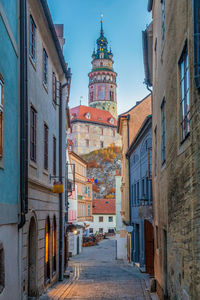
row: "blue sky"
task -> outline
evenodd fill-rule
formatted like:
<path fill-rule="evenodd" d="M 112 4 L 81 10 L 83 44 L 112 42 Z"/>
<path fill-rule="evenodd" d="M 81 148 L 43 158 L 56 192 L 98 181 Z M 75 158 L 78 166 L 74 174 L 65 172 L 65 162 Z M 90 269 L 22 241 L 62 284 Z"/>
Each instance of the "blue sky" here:
<path fill-rule="evenodd" d="M 48 2 L 54 23 L 64 23 L 64 34 L 66 41 L 64 48 L 64 55 L 66 60 L 72 71 L 72 80 L 70 100 L 70 108 L 80 104 L 80 97 L 83 96 L 82 105 L 88 105 L 88 74 L 91 69 L 91 56 L 98 37 L 100 33 L 100 15 L 103 14 L 104 33 L 107 38 L 110 45 L 111 45 L 114 56 L 114 69 L 118 74 L 117 81 L 118 87 L 117 91 L 118 107 L 118 113 L 124 112 L 134 105 L 136 101 L 141 100 L 149 93 L 144 84 L 143 85 L 144 77 L 143 57 L 142 48 L 142 32 L 151 21 L 151 14 L 147 12 L 147 0 L 48 0 Z"/>

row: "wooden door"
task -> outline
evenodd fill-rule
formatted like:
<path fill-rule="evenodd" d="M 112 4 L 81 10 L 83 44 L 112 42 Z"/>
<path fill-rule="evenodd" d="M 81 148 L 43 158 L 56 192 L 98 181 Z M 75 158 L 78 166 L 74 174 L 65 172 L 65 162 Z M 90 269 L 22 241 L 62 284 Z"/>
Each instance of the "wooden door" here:
<path fill-rule="evenodd" d="M 144 221 L 145 237 L 145 254 L 146 268 L 146 272 L 149 274 L 154 275 L 154 236 L 152 223 L 146 220 Z"/>

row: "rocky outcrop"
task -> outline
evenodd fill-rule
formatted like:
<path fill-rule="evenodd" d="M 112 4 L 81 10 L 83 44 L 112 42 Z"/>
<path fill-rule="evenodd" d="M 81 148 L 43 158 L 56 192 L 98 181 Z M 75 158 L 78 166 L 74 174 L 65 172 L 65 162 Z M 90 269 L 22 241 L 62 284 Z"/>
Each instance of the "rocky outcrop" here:
<path fill-rule="evenodd" d="M 94 179 L 93 188 L 93 199 L 110 198 L 115 198 L 115 175 L 121 173 L 121 148 L 116 146 L 110 146 L 112 147 L 105 148 L 91 152 L 88 154 L 81 156 L 88 164 L 87 178 Z"/>

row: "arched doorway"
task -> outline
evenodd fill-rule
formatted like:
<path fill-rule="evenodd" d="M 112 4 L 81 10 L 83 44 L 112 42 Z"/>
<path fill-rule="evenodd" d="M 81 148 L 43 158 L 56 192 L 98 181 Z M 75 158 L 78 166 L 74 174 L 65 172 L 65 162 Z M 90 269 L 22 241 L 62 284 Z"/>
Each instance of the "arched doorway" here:
<path fill-rule="evenodd" d="M 51 243 L 50 238 L 50 222 L 49 217 L 47 217 L 45 227 L 45 283 L 48 283 L 50 279 L 50 241 Z"/>
<path fill-rule="evenodd" d="M 57 234 L 56 219 L 56 218 L 54 215 L 53 221 L 53 225 L 52 240 L 52 271 L 54 275 L 56 273 L 57 261 Z"/>
<path fill-rule="evenodd" d="M 30 221 L 29 229 L 28 242 L 28 296 L 35 297 L 33 296 L 37 296 L 36 279 L 36 263 L 37 243 L 37 235 L 36 222 L 34 217 L 32 217 Z"/>

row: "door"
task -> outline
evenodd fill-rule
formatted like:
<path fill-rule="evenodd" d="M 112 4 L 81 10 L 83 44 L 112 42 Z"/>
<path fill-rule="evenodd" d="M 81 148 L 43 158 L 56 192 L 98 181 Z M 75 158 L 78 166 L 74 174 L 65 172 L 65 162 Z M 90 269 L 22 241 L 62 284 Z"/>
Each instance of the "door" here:
<path fill-rule="evenodd" d="M 35 219 L 36 218 L 32 217 L 30 223 L 29 229 L 28 244 L 28 296 L 32 297 L 37 296 L 36 281 L 36 255 L 37 251 L 36 247 L 37 243 L 36 238 L 37 238 L 36 229 L 36 224 Z"/>
<path fill-rule="evenodd" d="M 152 223 L 147 220 L 144 221 L 145 233 L 145 254 L 146 272 L 149 274 L 153 275 L 154 273 L 154 238 L 153 227 Z"/>

